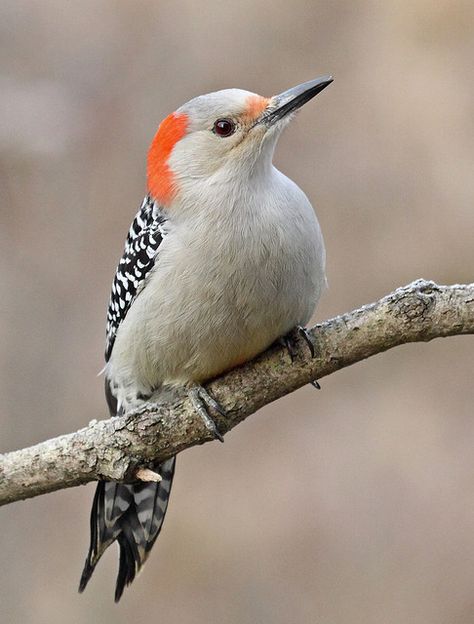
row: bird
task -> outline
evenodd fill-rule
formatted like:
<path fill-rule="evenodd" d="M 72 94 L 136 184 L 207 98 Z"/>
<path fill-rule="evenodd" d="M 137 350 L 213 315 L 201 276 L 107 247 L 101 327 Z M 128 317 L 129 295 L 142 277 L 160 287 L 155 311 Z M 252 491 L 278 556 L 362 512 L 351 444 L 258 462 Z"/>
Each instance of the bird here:
<path fill-rule="evenodd" d="M 334 80 L 328 74 L 298 85 L 270 98 L 240 89 L 226 89 L 193 98 L 165 118 L 160 124 L 149 149 L 147 161 L 147 193 L 129 229 L 122 255 L 113 280 L 107 315 L 105 362 L 105 394 L 111 417 L 127 414 L 153 399 L 180 388 L 186 392 L 216 439 L 223 438 L 210 414 L 213 409 L 225 413 L 202 383 L 250 360 L 278 340 L 286 340 L 295 327 L 303 332 L 326 286 L 325 247 L 317 217 L 305 193 L 273 165 L 273 155 L 279 136 L 298 110 Z M 160 532 L 167 509 L 175 468 L 176 457 L 148 467 L 161 477 L 160 481 L 125 483 L 98 481 L 90 518 L 90 544 L 78 590 L 83 592 L 102 554 L 115 541 L 119 547 L 119 566 L 115 592 L 116 603 L 144 564 Z"/>

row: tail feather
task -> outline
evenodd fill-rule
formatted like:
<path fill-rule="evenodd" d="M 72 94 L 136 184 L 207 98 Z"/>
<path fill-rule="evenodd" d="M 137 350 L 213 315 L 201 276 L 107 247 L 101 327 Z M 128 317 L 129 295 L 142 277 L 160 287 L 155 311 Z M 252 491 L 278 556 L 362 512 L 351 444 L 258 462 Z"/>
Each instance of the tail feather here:
<path fill-rule="evenodd" d="M 114 597 L 115 602 L 119 602 L 125 587 L 129 585 L 134 580 L 136 573 L 136 551 L 131 543 L 122 533 L 118 538 L 120 552 L 119 559 L 119 569 L 117 577 Z"/>
<path fill-rule="evenodd" d="M 125 587 L 131 583 L 145 562 L 151 549 L 161 530 L 167 508 L 175 467 L 175 457 L 153 467 L 162 477 L 162 481 L 155 483 L 124 484 L 109 482 L 98 482 L 91 513 L 91 537 L 90 546 L 80 581 L 79 592 L 83 592 L 101 556 L 114 541 L 118 542 L 120 550 L 119 569 L 116 584 L 115 601 L 119 600 Z"/>
<path fill-rule="evenodd" d="M 103 521 L 106 527 L 112 532 L 118 529 L 117 522 L 120 518 L 130 507 L 133 503 L 134 499 L 134 488 L 125 487 L 121 484 L 114 482 L 105 482 Z"/>

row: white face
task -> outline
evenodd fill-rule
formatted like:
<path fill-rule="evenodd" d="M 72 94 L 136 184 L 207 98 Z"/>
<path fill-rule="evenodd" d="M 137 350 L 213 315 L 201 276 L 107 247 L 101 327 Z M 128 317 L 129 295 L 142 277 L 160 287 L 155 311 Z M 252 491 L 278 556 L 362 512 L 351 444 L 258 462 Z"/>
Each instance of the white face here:
<path fill-rule="evenodd" d="M 168 163 L 178 181 L 184 182 L 188 179 L 203 179 L 221 171 L 226 173 L 246 171 L 250 173 L 258 162 L 271 163 L 274 147 L 279 134 L 291 116 L 291 114 L 270 126 L 264 123 L 256 123 L 272 103 L 272 99 L 265 98 L 244 90 L 229 89 L 197 97 L 181 107 L 175 113 L 187 115 L 188 122 L 185 135 L 174 147 Z"/>
<path fill-rule="evenodd" d="M 180 194 L 183 198 L 190 191 L 195 196 L 204 191 L 201 183 L 210 184 L 223 183 L 229 187 L 232 180 L 242 183 L 242 179 L 257 179 L 256 173 L 270 170 L 274 148 L 278 137 L 297 110 L 332 82 L 332 76 L 323 76 L 298 85 L 269 99 L 247 91 L 236 89 L 224 90 L 197 97 L 185 104 L 161 123 L 150 147 L 147 168 L 148 187 L 150 194 L 165 206 Z"/>

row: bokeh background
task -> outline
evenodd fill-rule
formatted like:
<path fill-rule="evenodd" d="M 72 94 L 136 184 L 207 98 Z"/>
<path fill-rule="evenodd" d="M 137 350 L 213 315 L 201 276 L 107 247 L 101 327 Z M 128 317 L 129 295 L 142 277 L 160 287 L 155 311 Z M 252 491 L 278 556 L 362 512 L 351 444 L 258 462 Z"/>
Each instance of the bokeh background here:
<path fill-rule="evenodd" d="M 159 121 L 183 102 L 200 93 L 235 86 L 269 95 L 324 73 L 334 73 L 335 83 L 304 109 L 280 141 L 275 163 L 305 190 L 316 207 L 327 244 L 329 288 L 316 314 L 322 320 L 378 298 L 419 276 L 449 283 L 474 280 L 474 4 L 466 0 L 417 0 L 402 2 L 323 0 L 222 1 L 2 0 L 0 4 L 0 342 L 0 451 L 16 449 L 77 428 L 106 414 L 101 377 L 105 312 L 111 281 L 129 223 L 145 192 L 145 153 Z M 94 485 L 63 491 L 0 509 L 0 622 L 17 624 L 109 623 L 330 624 L 461 624 L 474 622 L 474 444 L 473 337 L 462 337 L 402 347 L 324 379 L 321 393 L 308 387 L 268 407 L 227 435 L 225 445 L 209 444 L 181 454 L 166 526 L 144 571 L 117 607 L 112 602 L 117 553 L 108 550 L 84 596 L 75 591 L 89 540 L 88 518 Z"/>

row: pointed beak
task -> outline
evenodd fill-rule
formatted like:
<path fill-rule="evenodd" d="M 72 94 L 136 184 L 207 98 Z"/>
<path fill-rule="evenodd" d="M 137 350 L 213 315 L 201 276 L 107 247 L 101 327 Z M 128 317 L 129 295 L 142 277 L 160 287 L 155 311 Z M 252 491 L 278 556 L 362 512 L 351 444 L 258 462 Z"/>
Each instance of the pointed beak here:
<path fill-rule="evenodd" d="M 296 86 L 282 93 L 271 98 L 270 106 L 266 109 L 258 121 L 263 122 L 270 126 L 289 114 L 295 111 L 305 104 L 333 82 L 333 77 L 329 75 L 325 75 Z"/>

